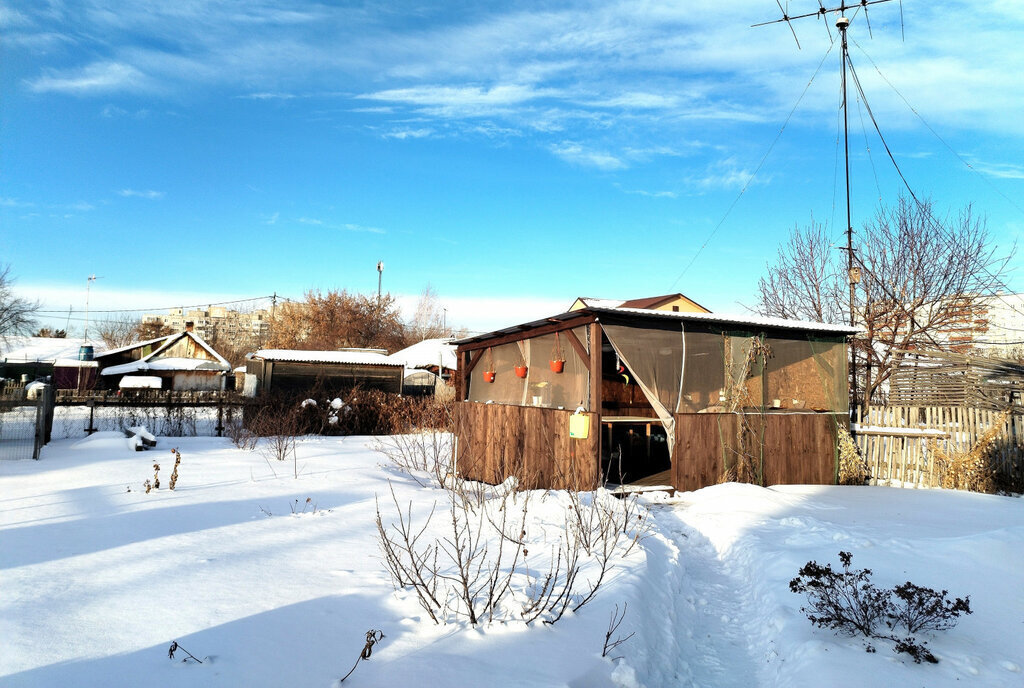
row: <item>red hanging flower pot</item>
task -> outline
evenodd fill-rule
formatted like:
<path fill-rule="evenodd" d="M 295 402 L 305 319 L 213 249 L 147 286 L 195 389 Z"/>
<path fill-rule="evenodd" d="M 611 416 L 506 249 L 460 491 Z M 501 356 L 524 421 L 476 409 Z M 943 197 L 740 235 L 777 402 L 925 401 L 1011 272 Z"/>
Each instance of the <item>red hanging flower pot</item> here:
<path fill-rule="evenodd" d="M 518 365 L 514 367 L 515 374 L 520 378 L 526 378 L 528 369 L 526 365 Z"/>
<path fill-rule="evenodd" d="M 483 378 L 485 382 L 489 383 L 493 383 L 495 379 L 495 371 L 484 371 L 483 374 Z"/>
<path fill-rule="evenodd" d="M 555 373 L 562 373 L 564 369 L 565 360 L 554 360 L 554 359 L 549 362 L 550 369 Z"/>

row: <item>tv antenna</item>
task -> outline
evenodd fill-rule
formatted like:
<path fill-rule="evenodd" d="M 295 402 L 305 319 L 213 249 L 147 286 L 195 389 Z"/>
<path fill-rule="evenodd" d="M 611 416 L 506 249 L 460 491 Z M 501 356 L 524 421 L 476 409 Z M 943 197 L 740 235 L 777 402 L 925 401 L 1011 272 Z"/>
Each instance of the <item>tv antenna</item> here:
<path fill-rule="evenodd" d="M 800 44 L 791 21 L 813 17 L 825 20 L 825 25 L 831 39 L 831 31 L 828 27 L 827 16 L 830 12 L 839 14 L 834 24 L 839 32 L 841 40 L 841 79 L 844 143 L 847 243 L 849 298 L 849 325 L 855 328 L 855 293 L 856 285 L 860 280 L 860 269 L 854 267 L 853 227 L 851 219 L 847 81 L 847 66 L 849 61 L 847 37 L 847 33 L 851 20 L 847 15 L 847 10 L 863 10 L 870 37 L 871 31 L 868 9 L 869 6 L 890 2 L 894 0 L 859 0 L 855 2 L 848 2 L 841 0 L 837 6 L 826 7 L 822 0 L 818 0 L 819 7 L 816 11 L 790 16 L 780 0 L 776 0 L 783 18 L 751 25 L 755 27 L 770 25 L 785 22 L 790 29 L 799 50 Z M 857 388 L 857 369 L 855 348 L 851 346 L 850 359 L 852 386 L 852 397 L 856 400 Z M 898 0 L 900 4 L 901 23 L 902 27 L 902 0 Z"/>
<path fill-rule="evenodd" d="M 84 338 L 84 343 L 88 345 L 89 309 L 89 305 L 91 284 L 98 279 L 101 279 L 101 277 L 98 278 L 94 273 L 87 278 L 87 287 L 86 302 L 85 315 Z"/>

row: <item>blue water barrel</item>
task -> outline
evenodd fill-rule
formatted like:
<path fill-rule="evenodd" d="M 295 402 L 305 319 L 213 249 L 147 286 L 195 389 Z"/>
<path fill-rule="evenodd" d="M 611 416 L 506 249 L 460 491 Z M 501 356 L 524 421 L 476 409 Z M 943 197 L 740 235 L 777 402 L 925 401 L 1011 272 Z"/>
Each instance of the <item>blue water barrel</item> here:
<path fill-rule="evenodd" d="M 94 347 L 91 345 L 81 345 L 79 350 L 79 354 L 78 359 L 81 361 L 92 361 L 94 358 Z"/>

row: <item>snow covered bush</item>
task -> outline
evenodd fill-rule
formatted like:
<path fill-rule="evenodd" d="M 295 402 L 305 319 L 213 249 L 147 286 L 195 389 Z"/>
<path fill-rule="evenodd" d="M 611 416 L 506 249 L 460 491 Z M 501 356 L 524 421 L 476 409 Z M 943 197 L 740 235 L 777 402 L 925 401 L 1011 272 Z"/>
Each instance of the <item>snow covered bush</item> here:
<path fill-rule="evenodd" d="M 850 570 L 852 554 L 842 551 L 838 554 L 844 570 L 835 572 L 828 563 L 823 566 L 814 561 L 808 562 L 789 583 L 791 592 L 806 594 L 810 605 L 801 609 L 815 626 L 832 629 L 839 635 L 861 635 L 867 638 L 893 641 L 895 652 L 908 654 L 918 663 L 925 661 L 936 664 L 939 660 L 913 636 L 900 637 L 894 634 L 899 627 L 912 634 L 950 629 L 955 626 L 961 614 L 971 614 L 970 597 L 946 600 L 947 590 L 937 591 L 908 582 L 889 589 L 879 589 L 870 581 L 871 569 Z M 883 623 L 890 633 L 882 631 Z M 873 652 L 874 648 L 867 644 L 868 651 Z"/>

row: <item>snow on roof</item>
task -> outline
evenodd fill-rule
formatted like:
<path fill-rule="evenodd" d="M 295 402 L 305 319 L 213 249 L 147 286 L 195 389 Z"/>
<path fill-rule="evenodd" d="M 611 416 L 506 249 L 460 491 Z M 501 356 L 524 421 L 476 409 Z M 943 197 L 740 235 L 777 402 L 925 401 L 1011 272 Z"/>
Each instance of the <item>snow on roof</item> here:
<path fill-rule="evenodd" d="M 161 377 L 153 376 L 143 376 L 125 376 L 119 381 L 119 389 L 161 389 L 162 383 Z"/>
<path fill-rule="evenodd" d="M 201 337 L 193 331 L 186 331 L 171 339 L 170 339 L 154 351 L 150 356 L 146 357 L 147 360 L 153 358 L 159 357 L 162 352 L 174 345 L 182 336 L 191 338 L 202 348 L 214 356 L 221 365 L 223 370 L 230 370 L 231 366 L 227 360 L 217 352 Z"/>
<path fill-rule="evenodd" d="M 163 342 L 149 354 L 138 361 L 110 367 L 103 371 L 103 375 L 114 375 L 139 370 L 231 370 L 230 363 L 199 336 L 190 330 L 132 344 L 105 352 L 104 356 Z M 160 355 L 184 337 L 190 337 L 202 348 L 210 354 L 215 357 L 215 361 L 204 359 L 179 358 L 171 357 L 164 358 Z"/>
<path fill-rule="evenodd" d="M 67 365 L 66 361 L 75 361 L 74 365 L 78 364 L 79 349 L 83 345 L 88 344 L 93 346 L 95 351 L 101 351 L 105 348 L 102 342 L 93 342 L 78 338 L 23 337 L 13 336 L 7 338 L 6 345 L 0 339 L 0 348 L 4 353 L 0 354 L 0 359 L 5 359 L 10 363 L 46 362 L 53 363 L 60 360 L 62 365 Z"/>
<path fill-rule="evenodd" d="M 780 328 L 786 330 L 802 330 L 837 336 L 842 335 L 853 335 L 860 331 L 856 327 L 815 322 L 762 317 L 745 314 L 740 315 L 720 313 L 682 312 L 617 307 L 605 308 L 588 305 L 581 310 L 569 311 L 542 319 L 460 339 L 453 342 L 456 346 L 477 342 L 504 335 L 514 335 L 529 336 L 529 331 L 535 328 L 590 314 L 596 315 L 599 322 L 602 314 L 629 316 L 627 321 L 634 321 L 639 327 L 643 319 L 671 319 L 690 322 L 699 321 L 717 323 L 728 326 L 745 326 Z"/>
<path fill-rule="evenodd" d="M 387 358 L 394 362 L 400 362 L 407 368 L 425 368 L 440 365 L 445 368 L 453 369 L 457 367 L 456 347 L 448 337 L 441 339 L 430 339 L 424 340 L 392 354 Z"/>
<path fill-rule="evenodd" d="M 356 364 L 390 366 L 402 366 L 403 364 L 390 359 L 386 354 L 379 350 L 355 349 L 332 351 L 298 350 L 282 349 L 262 349 L 253 354 L 253 358 L 271 361 L 283 361 L 294 362 Z"/>
<path fill-rule="evenodd" d="M 102 371 L 102 375 L 118 375 L 131 373 L 139 371 L 227 371 L 231 369 L 229 364 L 206 359 L 201 359 L 174 357 L 149 358 L 106 368 Z"/>
<path fill-rule="evenodd" d="M 589 307 L 596 312 L 606 311 L 635 314 L 650 317 L 672 318 L 682 320 L 693 320 L 722 323 L 805 330 L 839 334 L 854 334 L 860 330 L 854 327 L 816 322 L 764 317 L 760 316 L 717 313 L 676 312 L 631 308 L 601 308 Z"/>
<path fill-rule="evenodd" d="M 101 353 L 95 354 L 98 356 L 107 356 L 119 353 L 133 349 L 166 341 L 167 340 L 178 336 L 178 334 L 171 334 L 143 341 L 136 342 L 112 349 L 105 350 Z"/>
<path fill-rule="evenodd" d="M 586 307 L 609 308 L 614 308 L 619 306 L 625 302 L 620 299 L 607 299 L 587 297 L 579 297 L 578 300 L 582 302 Z"/>

